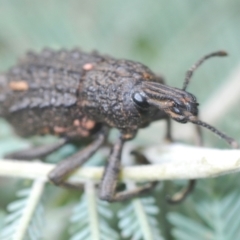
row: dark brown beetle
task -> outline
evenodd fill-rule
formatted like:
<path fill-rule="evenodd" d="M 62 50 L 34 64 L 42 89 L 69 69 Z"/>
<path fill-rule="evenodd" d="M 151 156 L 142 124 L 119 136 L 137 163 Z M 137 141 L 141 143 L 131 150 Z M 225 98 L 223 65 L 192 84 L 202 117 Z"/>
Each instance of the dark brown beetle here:
<path fill-rule="evenodd" d="M 65 51 L 66 50 L 56 51 L 45 49 L 39 54 L 31 52 L 14 67 L 0 77 L 0 116 L 6 119 L 14 128 L 19 136 L 26 137 L 36 135 L 53 134 L 60 137 L 59 141 L 51 145 L 43 146 L 10 154 L 7 158 L 24 159 L 30 160 L 43 157 L 58 149 L 68 142 L 79 140 L 83 138 L 92 138 L 92 143 L 82 150 L 62 161 L 56 167 L 49 175 L 49 179 L 57 185 L 70 186 L 64 180 L 70 173 L 90 158 L 105 142 L 110 128 L 118 128 L 121 134 L 112 147 L 108 162 L 100 185 L 99 198 L 109 201 L 121 201 L 138 195 L 153 187 L 156 183 L 150 183 L 130 191 L 116 192 L 117 180 L 121 167 L 120 162 L 122 149 L 125 141 L 133 139 L 140 128 L 144 128 L 154 121 L 164 119 L 168 121 L 167 137 L 171 139 L 169 120 L 173 119 L 182 123 L 190 122 L 207 128 L 224 139 L 232 146 L 237 146 L 236 141 L 222 133 L 213 127 L 203 122 L 198 119 L 198 103 L 193 95 L 185 91 L 189 81 L 195 69 L 206 59 L 213 56 L 226 56 L 225 52 L 221 51 L 210 54 L 201 59 L 188 71 L 184 85 L 183 90 L 164 85 L 163 79 L 155 74 L 147 67 L 139 63 L 127 60 L 120 60 L 94 52 L 86 53 L 79 50 Z M 191 180 L 190 187 L 195 182 Z"/>

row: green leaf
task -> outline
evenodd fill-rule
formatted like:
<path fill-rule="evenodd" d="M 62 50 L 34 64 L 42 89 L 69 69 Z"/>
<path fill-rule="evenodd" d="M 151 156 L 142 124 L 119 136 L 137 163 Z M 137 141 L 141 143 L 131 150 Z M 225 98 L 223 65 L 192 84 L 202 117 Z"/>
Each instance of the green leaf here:
<path fill-rule="evenodd" d="M 138 240 L 143 239 L 152 240 L 159 239 L 163 239 L 160 233 L 158 225 L 156 218 L 155 218 L 159 211 L 159 207 L 155 206 L 155 201 L 153 197 L 148 197 L 144 198 L 136 198 L 131 201 L 126 205 L 118 212 L 119 222 L 119 227 L 121 230 L 121 235 L 127 238 L 131 237 L 131 239 Z"/>
<path fill-rule="evenodd" d="M 236 191 L 222 199 L 214 198 L 203 199 L 202 201 L 195 204 L 195 210 L 199 216 L 202 221 L 197 221 L 189 218 L 179 213 L 169 213 L 168 218 L 170 222 L 175 226 L 172 232 L 173 236 L 178 240 L 186 240 L 190 239 L 213 240 L 217 239 L 220 240 L 227 240 L 238 239 L 240 232 L 240 195 L 239 191 Z"/>

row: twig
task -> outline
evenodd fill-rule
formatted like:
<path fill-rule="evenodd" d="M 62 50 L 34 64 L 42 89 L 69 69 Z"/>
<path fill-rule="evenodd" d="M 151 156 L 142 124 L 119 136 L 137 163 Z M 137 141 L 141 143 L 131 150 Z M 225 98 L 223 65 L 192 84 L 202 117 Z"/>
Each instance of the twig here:
<path fill-rule="evenodd" d="M 152 147 L 145 149 L 143 153 L 154 165 L 124 167 L 121 173 L 121 180 L 148 181 L 174 179 L 192 179 L 214 177 L 235 172 L 240 171 L 240 150 L 225 150 L 194 147 L 181 144 L 172 144 L 168 145 L 164 145 Z M 47 180 L 47 174 L 53 169 L 55 165 L 46 163 L 36 162 L 1 160 L 0 163 L 0 176 L 33 179 L 38 179 Z M 98 182 L 101 178 L 103 171 L 103 167 L 83 167 L 78 170 L 70 177 L 68 181 L 73 182 L 85 182 L 89 180 L 97 181 Z"/>

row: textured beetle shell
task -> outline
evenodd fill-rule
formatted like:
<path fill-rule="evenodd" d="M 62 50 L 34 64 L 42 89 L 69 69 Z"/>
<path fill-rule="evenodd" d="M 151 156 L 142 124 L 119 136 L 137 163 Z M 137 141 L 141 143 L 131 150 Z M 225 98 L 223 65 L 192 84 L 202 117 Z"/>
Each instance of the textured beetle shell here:
<path fill-rule="evenodd" d="M 67 50 L 56 51 L 45 49 L 40 54 L 30 52 L 14 67 L 4 74 L 0 76 L 0 115 L 9 121 L 14 127 L 17 133 L 22 136 L 28 136 L 47 133 L 72 137 L 84 137 L 89 135 L 102 124 L 106 124 L 112 127 L 123 128 L 130 128 L 137 124 L 138 111 L 130 107 L 128 99 L 132 85 L 137 81 L 142 79 L 152 81 L 163 82 L 161 78 L 156 76 L 146 67 L 142 64 L 126 60 L 119 60 L 93 52 L 91 53 L 86 53 L 79 50 L 65 51 Z M 126 123 L 126 116 L 131 119 L 130 123 Z"/>

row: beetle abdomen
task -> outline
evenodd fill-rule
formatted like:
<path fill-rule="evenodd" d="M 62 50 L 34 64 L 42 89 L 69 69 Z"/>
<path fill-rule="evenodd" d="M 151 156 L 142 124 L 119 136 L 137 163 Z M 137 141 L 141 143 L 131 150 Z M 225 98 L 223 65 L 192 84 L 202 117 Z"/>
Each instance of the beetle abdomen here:
<path fill-rule="evenodd" d="M 0 115 L 7 119 L 14 127 L 19 135 L 24 136 L 49 133 L 62 134 L 67 134 L 67 132 L 79 129 L 81 125 L 81 121 L 88 122 L 87 126 L 88 130 L 94 125 L 81 111 L 78 104 L 79 84 L 83 77 L 85 70 L 86 64 L 104 61 L 104 57 L 100 56 L 96 53 L 85 54 L 79 50 L 65 51 L 60 51 L 56 52 L 45 49 L 40 54 L 28 53 L 24 59 L 20 60 L 18 65 L 9 70 L 6 74 L 1 76 L 0 81 Z M 84 136 L 88 134 L 83 131 L 82 134 Z"/>

